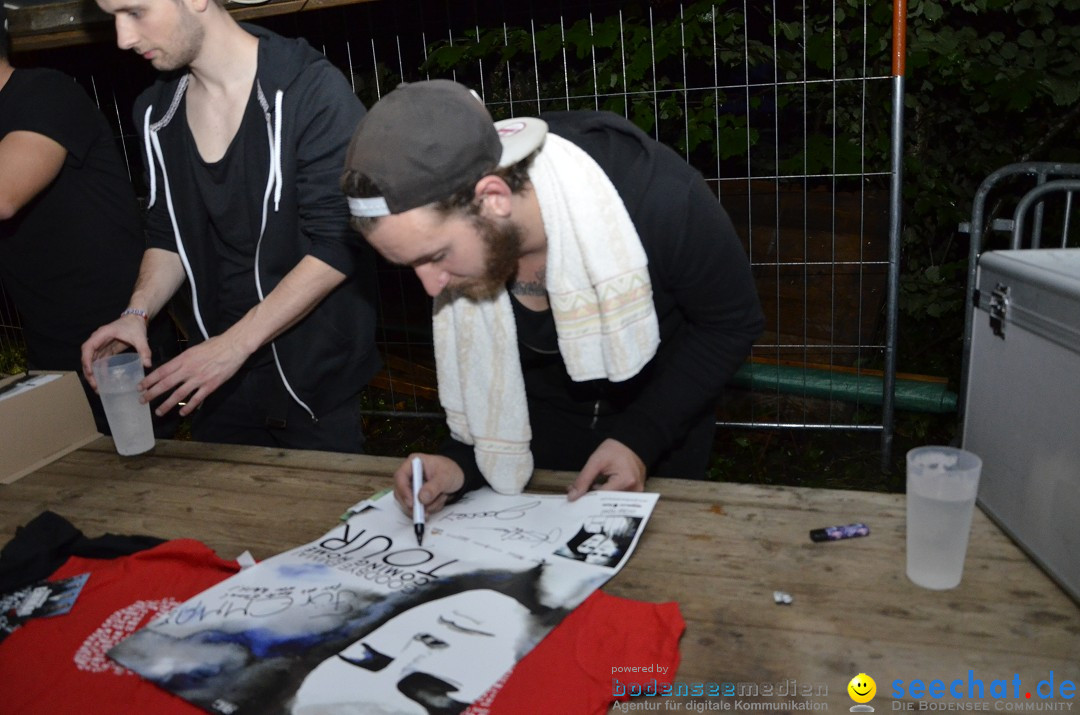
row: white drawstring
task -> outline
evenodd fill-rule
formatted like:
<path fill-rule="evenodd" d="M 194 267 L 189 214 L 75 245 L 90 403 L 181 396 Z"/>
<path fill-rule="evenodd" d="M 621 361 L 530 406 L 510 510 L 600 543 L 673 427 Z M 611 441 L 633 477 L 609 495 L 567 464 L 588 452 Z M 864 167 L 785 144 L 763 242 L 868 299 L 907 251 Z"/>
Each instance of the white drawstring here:
<path fill-rule="evenodd" d="M 144 115 L 143 128 L 144 144 L 147 160 L 147 165 L 149 176 L 149 195 L 148 208 L 154 205 L 156 198 L 156 174 L 151 145 L 150 117 L 153 106 L 149 105 Z"/>
<path fill-rule="evenodd" d="M 278 89 L 275 94 L 274 114 L 267 127 L 268 140 L 270 152 L 270 165 L 268 169 L 268 177 L 263 200 L 260 231 L 256 245 L 255 264 L 254 270 L 257 293 L 260 301 L 265 298 L 261 282 L 260 262 L 262 242 L 268 219 L 270 193 L 273 192 L 275 213 L 279 211 L 281 191 L 283 183 L 281 163 L 281 135 L 283 91 Z M 277 371 L 284 387 L 293 400 L 306 411 L 313 421 L 317 422 L 317 418 L 311 408 L 297 395 L 284 373 L 275 342 L 270 343 Z"/>
<path fill-rule="evenodd" d="M 163 188 L 165 195 L 167 208 L 173 228 L 178 253 L 188 278 L 191 287 L 194 317 L 205 340 L 209 337 L 202 318 L 197 293 L 196 282 L 182 240 L 174 208 L 169 181 L 159 139 L 156 131 L 148 131 L 147 135 L 152 145 L 162 172 Z M 153 162 L 151 158 L 150 166 L 153 174 Z"/>
<path fill-rule="evenodd" d="M 152 106 L 148 108 L 144 118 L 144 137 L 150 174 L 150 197 L 149 206 L 153 206 L 156 196 L 156 173 L 154 165 L 154 153 L 162 171 L 162 180 L 168 212 L 172 223 L 178 253 L 191 287 L 194 315 L 200 331 L 205 339 L 209 337 L 201 316 L 195 278 L 182 241 L 178 223 L 174 209 L 169 181 L 157 132 L 158 128 L 168 123 L 187 84 L 184 77 L 167 115 L 151 129 L 150 118 Z M 269 198 L 273 191 L 275 212 L 279 211 L 283 179 L 281 163 L 281 134 L 283 91 L 278 89 L 275 98 L 275 111 L 271 126 L 267 126 L 268 140 L 270 147 L 270 161 L 268 181 L 264 193 L 260 231 L 256 246 L 254 271 L 257 294 L 261 302 L 264 298 L 260 269 L 261 244 L 267 223 Z M 277 371 L 282 382 L 292 399 L 310 415 L 313 421 L 317 419 L 310 407 L 296 394 L 284 374 L 275 343 L 270 343 Z"/>
<path fill-rule="evenodd" d="M 279 210 L 280 199 L 283 181 L 281 163 L 281 130 L 282 118 L 283 90 L 276 90 L 275 101 L 274 132 L 273 155 L 274 163 L 273 168 L 275 179 L 275 191 L 274 195 L 275 203 L 275 213 Z"/>

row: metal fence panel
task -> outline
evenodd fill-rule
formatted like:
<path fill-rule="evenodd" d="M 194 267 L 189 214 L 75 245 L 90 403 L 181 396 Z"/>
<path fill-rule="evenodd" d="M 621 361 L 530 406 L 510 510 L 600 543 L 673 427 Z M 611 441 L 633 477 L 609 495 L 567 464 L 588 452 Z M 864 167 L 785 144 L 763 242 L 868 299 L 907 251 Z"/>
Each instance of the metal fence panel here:
<path fill-rule="evenodd" d="M 747 427 L 883 430 L 891 419 L 889 399 L 882 407 L 882 380 L 890 384 L 889 292 L 895 290 L 896 251 L 889 238 L 898 221 L 890 194 L 896 140 L 890 120 L 898 101 L 890 68 L 890 30 L 871 18 L 872 3 L 843 0 L 814 7 L 791 3 L 653 3 L 642 8 L 618 2 L 456 3 L 445 0 L 402 0 L 364 3 L 260 20 L 282 34 L 303 36 L 346 73 L 358 95 L 369 105 L 400 82 L 445 76 L 473 86 L 497 118 L 561 109 L 605 109 L 623 114 L 678 151 L 703 174 L 737 224 L 756 277 L 768 324 L 718 417 L 722 424 Z M 375 384 L 380 395 L 368 411 L 430 417 L 439 414 L 431 368 L 430 303 L 411 272 L 382 264 L 379 274 L 381 303 L 378 339 L 388 367 Z M 82 49 L 64 69 L 86 86 L 115 127 L 138 188 L 142 174 L 129 110 L 135 95 L 154 76 L 148 67 L 115 70 L 115 49 L 95 48 L 100 59 Z M 18 342 L 19 325 L 10 308 L 0 303 L 2 348 Z M 808 383 L 825 384 L 824 392 L 809 390 Z"/>

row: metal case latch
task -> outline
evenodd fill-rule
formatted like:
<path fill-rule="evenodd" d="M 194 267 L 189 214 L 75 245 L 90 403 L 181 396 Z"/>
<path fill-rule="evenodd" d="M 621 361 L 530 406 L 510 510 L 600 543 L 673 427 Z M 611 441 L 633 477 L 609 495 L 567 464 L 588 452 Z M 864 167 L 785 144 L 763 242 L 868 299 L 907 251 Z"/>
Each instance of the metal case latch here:
<path fill-rule="evenodd" d="M 990 296 L 988 305 L 989 323 L 992 330 L 995 335 L 1004 339 L 1005 335 L 1005 320 L 1008 310 L 1009 296 L 1009 289 L 1007 285 L 998 283 L 995 287 Z"/>

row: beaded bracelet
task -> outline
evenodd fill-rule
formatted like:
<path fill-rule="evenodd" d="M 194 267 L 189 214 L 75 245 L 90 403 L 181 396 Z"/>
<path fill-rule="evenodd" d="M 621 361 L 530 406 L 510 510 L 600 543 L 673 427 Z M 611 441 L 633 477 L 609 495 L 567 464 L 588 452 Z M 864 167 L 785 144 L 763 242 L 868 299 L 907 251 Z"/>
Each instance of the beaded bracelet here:
<path fill-rule="evenodd" d="M 128 315 L 135 315 L 139 316 L 143 318 L 144 322 L 148 322 L 149 318 L 147 311 L 137 308 L 129 307 L 122 312 L 120 317 L 124 317 Z"/>

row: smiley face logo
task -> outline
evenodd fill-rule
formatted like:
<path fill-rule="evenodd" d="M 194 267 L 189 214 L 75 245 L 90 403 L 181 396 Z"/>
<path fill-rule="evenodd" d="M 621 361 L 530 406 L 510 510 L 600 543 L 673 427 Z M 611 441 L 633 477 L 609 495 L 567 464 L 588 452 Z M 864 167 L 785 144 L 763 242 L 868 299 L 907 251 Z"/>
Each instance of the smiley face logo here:
<path fill-rule="evenodd" d="M 872 678 L 864 673 L 860 673 L 851 680 L 846 688 L 852 700 L 857 703 L 866 703 L 873 699 L 876 693 L 876 683 Z"/>

